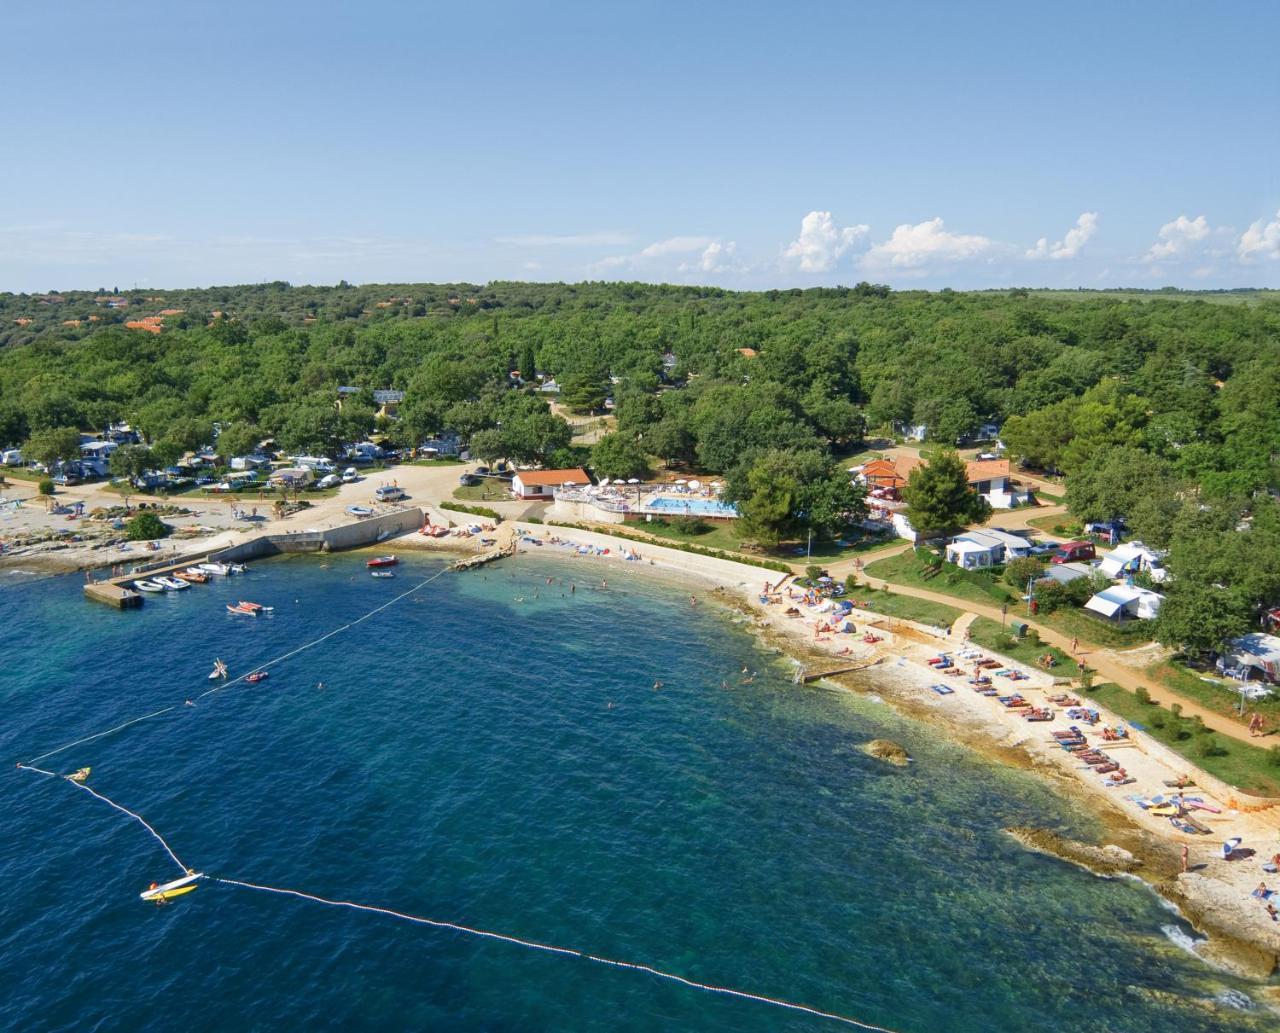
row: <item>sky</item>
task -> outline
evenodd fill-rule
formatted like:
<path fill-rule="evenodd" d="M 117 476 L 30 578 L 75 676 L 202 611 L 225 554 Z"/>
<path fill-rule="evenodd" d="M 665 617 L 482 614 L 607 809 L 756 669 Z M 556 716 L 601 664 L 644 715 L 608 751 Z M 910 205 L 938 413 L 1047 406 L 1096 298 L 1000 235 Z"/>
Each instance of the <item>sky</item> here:
<path fill-rule="evenodd" d="M 750 289 L 877 282 L 900 288 L 1077 287 L 1280 288 L 1280 3 L 1118 3 L 728 3 L 330 2 L 98 2 L 62 1 L 0 7 L 0 141 L 0 291 L 197 286 L 277 280 L 312 283 L 642 280 Z"/>

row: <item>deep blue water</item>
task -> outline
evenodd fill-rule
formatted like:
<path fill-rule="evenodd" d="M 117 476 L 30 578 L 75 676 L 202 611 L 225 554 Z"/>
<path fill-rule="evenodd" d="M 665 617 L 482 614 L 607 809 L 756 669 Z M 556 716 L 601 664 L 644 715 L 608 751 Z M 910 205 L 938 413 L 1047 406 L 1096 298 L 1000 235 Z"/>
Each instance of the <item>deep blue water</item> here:
<path fill-rule="evenodd" d="M 1172 945 L 1160 929 L 1177 921 L 1143 886 L 1100 879 L 1018 847 L 998 830 L 1019 822 L 1093 835 L 1092 822 L 1027 774 L 992 765 L 864 696 L 790 684 L 789 670 L 724 613 L 627 566 L 541 556 L 441 579 L 368 621 L 276 667 L 262 686 L 240 686 L 45 761 L 59 773 L 92 764 L 92 786 L 147 817 L 185 860 L 206 872 L 382 905 L 659 966 L 698 979 L 778 996 L 906 1031 L 1245 1029 L 1261 1017 L 1159 1007 L 1134 987 L 1210 997 L 1233 984 Z M 646 976 L 388 919 L 209 883 L 165 909 L 140 902 L 138 891 L 177 872 L 145 830 L 74 787 L 10 767 L 0 774 L 0 1027 L 30 1030 L 830 1030 L 836 1023 L 690 990 Z M 414 558 L 390 580 L 368 578 L 359 555 L 264 561 L 246 576 L 147 601 L 142 612 L 120 613 L 83 601 L 78 577 L 0 581 L 0 756 L 16 761 L 202 691 L 215 654 L 239 674 L 365 612 L 439 567 Z M 903 740 L 917 760 L 906 771 L 880 765 L 856 748 L 877 735 Z M 275 605 L 275 614 L 255 620 L 227 615 L 223 603 L 242 598 Z M 739 684 L 743 665 L 760 672 L 750 685 Z"/>

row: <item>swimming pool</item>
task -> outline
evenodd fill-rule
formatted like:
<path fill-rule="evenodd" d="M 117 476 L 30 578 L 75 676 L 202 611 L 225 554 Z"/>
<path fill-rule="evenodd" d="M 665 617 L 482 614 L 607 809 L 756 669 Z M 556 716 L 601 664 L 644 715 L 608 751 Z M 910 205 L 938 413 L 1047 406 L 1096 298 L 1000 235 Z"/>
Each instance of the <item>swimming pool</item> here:
<path fill-rule="evenodd" d="M 710 517 L 735 518 L 739 515 L 735 506 L 713 499 L 695 497 L 687 498 L 656 497 L 648 501 L 644 507 L 644 511 L 670 512 Z"/>

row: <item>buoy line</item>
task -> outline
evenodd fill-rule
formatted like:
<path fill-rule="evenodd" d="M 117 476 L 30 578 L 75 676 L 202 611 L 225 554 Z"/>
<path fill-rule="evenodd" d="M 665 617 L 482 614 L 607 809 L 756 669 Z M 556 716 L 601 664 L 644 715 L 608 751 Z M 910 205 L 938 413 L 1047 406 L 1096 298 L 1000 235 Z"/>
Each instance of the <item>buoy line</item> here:
<path fill-rule="evenodd" d="M 749 1001 L 837 1022 L 873 1033 L 899 1033 L 892 1029 L 804 1004 L 739 989 L 702 982 L 645 964 L 610 958 L 574 948 L 565 947 L 451 921 L 412 914 L 381 906 L 328 898 L 294 889 L 270 886 L 218 875 L 196 875 L 195 870 L 182 861 L 164 837 L 142 816 L 82 783 L 29 764 L 17 764 L 18 768 L 63 781 L 84 791 L 140 824 L 159 844 L 184 874 L 224 885 L 308 901 L 327 906 L 378 914 L 408 922 L 508 944 L 530 950 L 579 959 L 596 964 L 642 973 L 695 990 Z"/>
<path fill-rule="evenodd" d="M 193 698 L 200 699 L 244 682 L 251 673 L 265 670 L 297 655 L 361 623 L 405 598 L 417 592 L 448 572 L 450 568 L 445 567 L 433 575 L 354 620 L 263 664 L 251 667 L 243 675 L 207 690 Z M 134 725 L 154 718 L 179 708 L 177 703 L 130 720 L 112 728 L 85 736 L 30 759 L 26 764 L 33 765 L 79 745 L 99 739 Z"/>
<path fill-rule="evenodd" d="M 573 948 L 554 945 L 446 920 L 415 915 L 380 906 L 327 898 L 293 889 L 274 887 L 216 875 L 199 875 L 183 861 L 156 828 L 142 816 L 83 783 L 36 766 L 41 761 L 79 745 L 96 740 L 177 709 L 177 705 L 172 705 L 81 738 L 24 762 L 16 763 L 17 768 L 62 781 L 84 791 L 142 826 L 159 844 L 184 875 L 238 888 L 301 899 L 327 906 L 379 914 L 411 923 L 501 942 L 526 949 L 575 958 L 592 963 L 645 974 L 699 991 L 731 997 L 805 1014 L 851 1026 L 872 1033 L 900 1033 L 895 1030 L 804 1004 L 728 987 L 701 982 L 645 964 L 609 958 Z M 447 567 L 358 618 L 327 633 L 224 684 L 205 691 L 195 698 L 199 699 L 242 682 L 254 671 L 264 670 L 311 648 L 357 625 L 425 587 L 451 569 Z"/>

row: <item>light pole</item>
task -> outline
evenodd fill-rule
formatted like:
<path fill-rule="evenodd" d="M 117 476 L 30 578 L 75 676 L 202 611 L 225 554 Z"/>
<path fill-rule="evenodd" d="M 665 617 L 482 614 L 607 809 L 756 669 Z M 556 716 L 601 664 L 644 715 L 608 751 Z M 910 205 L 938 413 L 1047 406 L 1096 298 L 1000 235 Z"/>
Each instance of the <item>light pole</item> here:
<path fill-rule="evenodd" d="M 808 530 L 807 544 L 806 549 L 806 558 L 807 564 L 811 557 L 812 531 L 811 526 Z"/>

